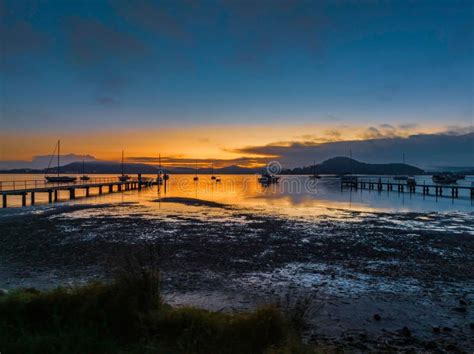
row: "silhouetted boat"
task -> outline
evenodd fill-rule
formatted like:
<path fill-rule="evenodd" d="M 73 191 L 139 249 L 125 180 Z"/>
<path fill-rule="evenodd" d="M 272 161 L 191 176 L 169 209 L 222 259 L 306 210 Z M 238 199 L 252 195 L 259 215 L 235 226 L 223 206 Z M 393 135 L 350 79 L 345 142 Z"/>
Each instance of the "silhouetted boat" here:
<path fill-rule="evenodd" d="M 81 181 L 86 181 L 90 180 L 90 177 L 86 175 L 85 174 L 85 166 L 84 157 L 83 155 L 82 168 L 82 176 L 80 178 Z"/>
<path fill-rule="evenodd" d="M 220 183 L 221 182 L 221 178 L 220 177 L 216 177 L 215 181 L 217 182 L 215 183 Z"/>
<path fill-rule="evenodd" d="M 159 155 L 159 159 L 158 174 L 156 180 L 157 185 L 162 185 L 163 183 L 163 177 L 161 175 L 162 171 L 161 166 L 161 155 Z"/>
<path fill-rule="evenodd" d="M 196 162 L 195 173 L 195 177 L 193 179 L 194 181 L 198 181 L 199 179 L 198 175 L 197 160 Z"/>
<path fill-rule="evenodd" d="M 434 182 L 438 184 L 453 184 L 457 182 L 458 178 L 454 175 L 446 173 L 444 174 L 436 174 L 432 176 L 433 183 Z"/>
<path fill-rule="evenodd" d="M 214 176 L 214 168 L 212 163 L 211 168 L 211 180 L 216 180 L 216 176 Z"/>
<path fill-rule="evenodd" d="M 74 182 L 78 179 L 76 177 L 68 176 L 60 176 L 60 140 L 58 140 L 56 145 L 55 148 L 55 152 L 57 148 L 57 176 L 50 176 L 46 175 L 45 178 L 48 183 L 69 183 Z M 54 150 L 50 161 L 50 162 L 46 171 L 47 174 L 51 163 L 54 156 Z"/>
<path fill-rule="evenodd" d="M 280 177 L 275 176 L 267 173 L 263 173 L 258 179 L 258 180 L 260 183 L 265 184 L 278 183 Z"/>
<path fill-rule="evenodd" d="M 356 184 L 358 182 L 358 178 L 355 176 L 349 175 L 345 175 L 341 177 L 342 182 L 345 183 L 349 183 Z"/>
<path fill-rule="evenodd" d="M 319 179 L 322 177 L 316 173 L 316 165 L 314 160 L 313 162 L 313 175 L 310 176 L 310 178 L 315 179 Z"/>
<path fill-rule="evenodd" d="M 118 177 L 121 182 L 125 182 L 129 180 L 130 178 L 131 177 L 125 174 L 124 173 L 124 152 L 122 149 L 121 171 L 121 175 L 119 176 Z"/>

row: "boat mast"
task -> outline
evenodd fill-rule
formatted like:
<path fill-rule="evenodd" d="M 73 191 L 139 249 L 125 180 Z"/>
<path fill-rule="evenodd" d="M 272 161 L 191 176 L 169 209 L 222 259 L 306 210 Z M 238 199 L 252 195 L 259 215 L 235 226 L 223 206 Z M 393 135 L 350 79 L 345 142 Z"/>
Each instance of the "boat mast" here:
<path fill-rule="evenodd" d="M 58 140 L 58 149 L 57 164 L 58 164 L 57 169 L 57 176 L 59 176 L 60 172 L 60 140 Z"/>
<path fill-rule="evenodd" d="M 121 173 L 123 177 L 124 174 L 124 152 L 122 149 L 122 153 L 121 168 Z"/>

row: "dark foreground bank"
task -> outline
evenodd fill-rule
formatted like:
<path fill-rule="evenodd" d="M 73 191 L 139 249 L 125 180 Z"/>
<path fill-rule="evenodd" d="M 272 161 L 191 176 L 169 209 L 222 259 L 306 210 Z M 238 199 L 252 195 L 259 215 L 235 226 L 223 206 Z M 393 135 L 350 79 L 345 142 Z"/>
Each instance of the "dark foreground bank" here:
<path fill-rule="evenodd" d="M 111 283 L 90 283 L 82 287 L 68 288 L 58 288 L 45 292 L 30 288 L 18 290 L 0 296 L 0 348 L 3 353 L 268 353 L 313 352 L 311 348 L 303 346 L 299 338 L 297 317 L 286 314 L 277 306 L 265 306 L 250 312 L 229 314 L 209 311 L 189 307 L 181 308 L 174 308 L 164 303 L 160 297 L 156 277 L 150 273 L 144 273 L 138 278 L 123 278 Z"/>

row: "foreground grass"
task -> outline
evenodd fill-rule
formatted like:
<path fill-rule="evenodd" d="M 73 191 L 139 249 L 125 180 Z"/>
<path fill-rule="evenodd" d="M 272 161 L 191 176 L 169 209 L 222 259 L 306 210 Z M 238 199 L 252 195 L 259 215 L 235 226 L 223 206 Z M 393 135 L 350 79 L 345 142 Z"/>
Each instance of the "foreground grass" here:
<path fill-rule="evenodd" d="M 142 279 L 133 281 L 121 279 L 111 283 L 91 283 L 83 287 L 71 288 L 59 288 L 46 292 L 40 292 L 34 289 L 17 290 L 0 297 L 0 352 L 5 353 L 220 353 L 295 353 L 310 352 L 301 343 L 292 321 L 287 319 L 276 306 L 263 307 L 248 313 L 229 314 L 212 312 L 194 308 L 173 308 L 162 302 L 152 280 Z"/>

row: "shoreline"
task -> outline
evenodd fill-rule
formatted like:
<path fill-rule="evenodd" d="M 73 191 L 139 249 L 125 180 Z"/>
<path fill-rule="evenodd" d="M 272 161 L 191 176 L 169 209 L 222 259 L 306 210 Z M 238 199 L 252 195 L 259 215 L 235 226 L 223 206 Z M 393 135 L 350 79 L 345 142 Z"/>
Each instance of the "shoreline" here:
<path fill-rule="evenodd" d="M 342 217 L 320 216 L 314 221 L 281 216 L 257 215 L 244 208 L 224 208 L 199 204 L 191 207 L 184 213 L 176 202 L 165 203 L 170 206 L 158 212 L 149 206 L 137 203 L 100 205 L 79 205 L 39 214 L 0 220 L 0 226 L 6 231 L 2 240 L 0 277 L 25 279 L 24 286 L 33 285 L 35 279 L 55 285 L 76 279 L 106 278 L 110 262 L 123 252 L 139 251 L 149 243 L 159 245 L 162 256 L 160 267 L 163 272 L 163 292 L 176 305 L 196 305 L 213 310 L 234 311 L 249 309 L 285 296 L 289 290 L 298 294 L 318 294 L 318 304 L 324 304 L 306 336 L 313 341 L 322 340 L 350 344 L 349 333 L 366 336 L 365 345 L 376 346 L 379 337 L 395 342 L 402 337 L 398 331 L 407 326 L 420 347 L 427 341 L 446 341 L 467 351 L 474 347 L 470 325 L 474 320 L 474 280 L 468 271 L 474 264 L 474 236 L 456 225 L 472 226 L 452 215 L 444 215 L 445 220 L 437 220 L 441 226 L 423 229 L 423 222 L 440 216 L 427 213 L 400 214 L 345 211 Z M 463 298 L 468 303 L 465 313 L 455 310 Z M 434 333 L 432 326 L 449 327 L 451 332 Z M 394 227 L 411 221 L 411 227 Z M 374 320 L 376 313 L 382 318 L 378 321 Z M 17 234 L 25 235 L 20 241 Z"/>

